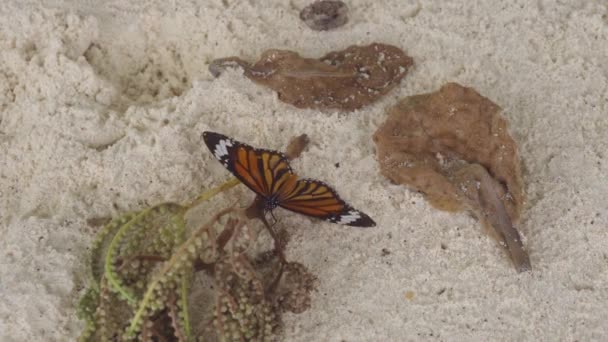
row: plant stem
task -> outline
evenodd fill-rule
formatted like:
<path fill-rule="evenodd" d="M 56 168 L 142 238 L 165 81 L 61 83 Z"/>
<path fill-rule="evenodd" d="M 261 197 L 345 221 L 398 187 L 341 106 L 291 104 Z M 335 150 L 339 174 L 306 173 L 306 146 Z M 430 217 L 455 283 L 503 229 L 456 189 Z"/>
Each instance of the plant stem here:
<path fill-rule="evenodd" d="M 215 188 L 206 191 L 189 204 L 185 205 L 186 209 L 190 209 L 208 200 L 220 192 L 225 191 L 241 183 L 237 178 L 232 178 Z"/>

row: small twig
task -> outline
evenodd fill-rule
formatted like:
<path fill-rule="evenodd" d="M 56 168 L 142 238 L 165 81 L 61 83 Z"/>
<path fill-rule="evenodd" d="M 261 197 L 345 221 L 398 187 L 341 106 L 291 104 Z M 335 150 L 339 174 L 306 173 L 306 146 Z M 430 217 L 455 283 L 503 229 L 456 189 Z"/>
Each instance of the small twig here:
<path fill-rule="evenodd" d="M 219 186 L 204 192 L 203 194 L 202 194 L 193 201 L 185 206 L 188 210 L 208 200 L 214 196 L 219 193 L 227 190 L 241 183 L 237 178 L 232 178 Z"/>
<path fill-rule="evenodd" d="M 208 275 L 213 276 L 215 272 L 215 262 L 205 263 L 199 258 L 194 261 L 193 267 L 195 272 L 205 271 Z M 216 241 L 218 246 L 217 250 L 222 250 L 228 242 L 232 236 L 234 227 L 230 227 L 224 229 L 219 235 Z"/>
<path fill-rule="evenodd" d="M 173 292 L 169 296 L 167 304 L 168 310 L 168 316 L 170 317 L 173 329 L 174 329 L 174 335 L 177 339 L 177 341 L 181 342 L 185 342 L 186 339 L 183 333 L 179 324 L 179 319 L 177 311 L 176 298 Z"/>
<path fill-rule="evenodd" d="M 234 225 L 226 225 L 226 227 L 219 235 L 217 239 L 218 250 L 223 250 L 225 246 L 231 238 L 233 234 L 234 230 Z"/>
<path fill-rule="evenodd" d="M 265 289 L 265 293 L 271 293 L 275 291 L 283 275 L 284 267 L 288 263 L 284 263 L 282 261 L 279 265 L 279 269 L 274 279 L 267 285 Z"/>

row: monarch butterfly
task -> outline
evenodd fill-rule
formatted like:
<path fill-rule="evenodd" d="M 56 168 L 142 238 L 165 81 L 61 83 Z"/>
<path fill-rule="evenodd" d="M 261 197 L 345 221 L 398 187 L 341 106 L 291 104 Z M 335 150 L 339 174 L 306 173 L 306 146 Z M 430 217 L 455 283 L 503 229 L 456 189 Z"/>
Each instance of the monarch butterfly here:
<path fill-rule="evenodd" d="M 276 151 L 255 148 L 218 133 L 210 132 L 203 132 L 203 139 L 210 150 L 221 163 L 243 183 L 264 200 L 264 211 L 271 211 L 278 206 L 294 212 L 340 224 L 359 227 L 370 227 L 375 226 L 375 222 L 367 215 L 355 209 L 342 200 L 333 188 L 320 181 L 309 179 L 301 179 L 293 172 L 285 155 Z"/>

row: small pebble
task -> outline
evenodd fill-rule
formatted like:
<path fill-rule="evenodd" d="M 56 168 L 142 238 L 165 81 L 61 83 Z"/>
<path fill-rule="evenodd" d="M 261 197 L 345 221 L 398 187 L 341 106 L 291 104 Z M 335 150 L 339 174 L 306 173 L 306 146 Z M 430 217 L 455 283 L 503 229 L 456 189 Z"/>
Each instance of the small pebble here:
<path fill-rule="evenodd" d="M 348 19 L 347 13 L 348 9 L 344 2 L 335 0 L 327 0 L 325 1 L 317 1 L 304 8 L 300 13 L 300 19 L 304 21 L 310 28 L 317 31 L 321 31 L 333 29 L 342 26 L 347 23 Z"/>

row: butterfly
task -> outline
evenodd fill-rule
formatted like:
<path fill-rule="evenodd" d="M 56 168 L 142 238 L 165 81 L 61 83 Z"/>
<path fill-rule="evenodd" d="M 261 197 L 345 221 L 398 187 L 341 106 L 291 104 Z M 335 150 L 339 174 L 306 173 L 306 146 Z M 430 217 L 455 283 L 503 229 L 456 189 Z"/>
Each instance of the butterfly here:
<path fill-rule="evenodd" d="M 334 189 L 323 182 L 311 179 L 301 179 L 293 172 L 285 155 L 279 152 L 265 149 L 258 149 L 244 143 L 239 142 L 224 135 L 212 132 L 203 132 L 203 138 L 207 146 L 217 159 L 237 178 L 260 197 L 264 202 L 264 210 L 270 212 L 278 206 L 294 212 L 340 224 L 359 227 L 370 227 L 375 226 L 375 222 L 366 214 L 355 209 L 340 198 Z"/>

